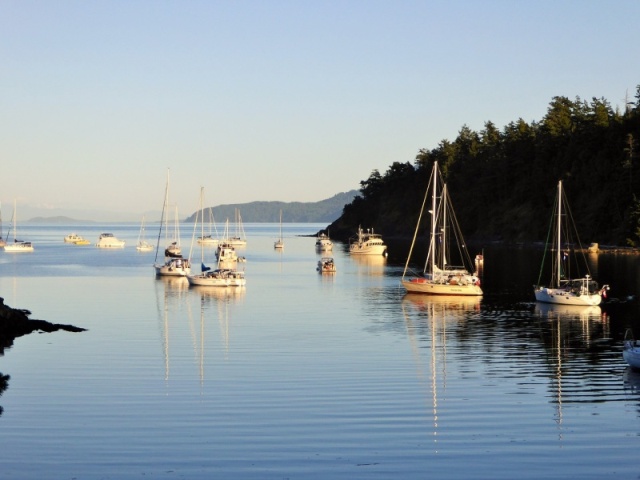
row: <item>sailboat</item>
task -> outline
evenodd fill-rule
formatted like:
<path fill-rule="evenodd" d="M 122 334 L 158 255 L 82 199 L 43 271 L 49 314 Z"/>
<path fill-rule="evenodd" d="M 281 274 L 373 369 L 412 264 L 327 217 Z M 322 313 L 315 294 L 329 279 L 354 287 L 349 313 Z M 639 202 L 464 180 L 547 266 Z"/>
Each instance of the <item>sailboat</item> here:
<path fill-rule="evenodd" d="M 538 285 L 534 286 L 534 294 L 537 301 L 546 303 L 572 305 L 591 306 L 599 305 L 609 289 L 608 284 L 599 289 L 597 282 L 590 276 L 584 251 L 580 245 L 576 230 L 562 185 L 562 180 L 558 184 L 556 203 L 552 217 L 553 223 L 553 239 L 547 245 L 552 253 L 551 260 L 552 273 L 550 282 L 548 286 L 539 285 L 542 274 L 542 267 L 538 281 Z M 573 268 L 577 272 L 579 266 L 587 272 L 583 277 L 571 278 Z M 543 267 L 545 264 L 545 259 L 548 248 L 545 248 L 545 254 L 543 258 Z"/>
<path fill-rule="evenodd" d="M 154 247 L 151 243 L 147 242 L 145 238 L 145 218 L 143 214 L 137 245 L 136 244 L 136 249 L 141 252 L 145 252 L 152 251 Z"/>
<path fill-rule="evenodd" d="M 438 168 L 438 163 L 434 162 L 433 169 L 422 205 L 412 243 L 403 274 L 401 282 L 407 292 L 437 295 L 454 295 L 479 296 L 483 294 L 478 276 L 474 273 L 470 273 L 465 265 L 473 265 L 463 240 L 461 231 L 457 223 L 451 201 L 448 195 L 447 187 Z M 431 191 L 431 224 L 427 259 L 422 273 L 411 276 L 407 276 L 408 267 L 420 227 L 421 220 Z M 452 233 L 458 248 L 458 253 L 462 266 L 454 266 L 449 264 L 452 247 Z"/>
<path fill-rule="evenodd" d="M 227 241 L 228 244 L 234 247 L 242 247 L 246 246 L 247 242 L 239 209 L 235 209 L 235 222 L 236 232 L 235 236 L 228 238 Z"/>
<path fill-rule="evenodd" d="M 4 248 L 3 246 L 5 252 L 15 253 L 26 252 L 33 252 L 34 248 L 31 242 L 27 241 L 17 240 L 17 223 L 16 206 L 16 202 L 14 199 L 13 224 L 13 228 L 14 238 L 13 243 L 5 243 Z"/>
<path fill-rule="evenodd" d="M 280 234 L 279 238 L 274 244 L 274 248 L 276 249 L 280 249 L 284 248 L 284 244 L 282 234 L 282 210 L 280 210 Z"/>
<path fill-rule="evenodd" d="M 201 243 L 201 273 L 196 275 L 188 275 L 187 278 L 189 285 L 198 286 L 223 287 L 240 286 L 244 286 L 246 283 L 244 272 L 239 272 L 234 268 L 220 268 L 220 258 L 218 258 L 218 263 L 217 268 L 213 270 L 205 265 L 204 260 L 204 248 Z M 196 214 L 196 220 L 194 226 L 194 238 L 199 215 L 203 215 L 203 205 L 204 189 L 201 187 L 200 204 L 200 209 Z M 202 236 L 204 235 L 203 222 L 201 221 Z"/>
<path fill-rule="evenodd" d="M 157 276 L 186 276 L 190 274 L 190 263 L 188 259 L 183 258 L 179 252 L 179 238 L 178 227 L 177 206 L 176 209 L 176 230 L 175 228 L 176 239 L 164 249 L 165 259 L 165 263 L 158 263 L 158 256 L 160 248 L 160 242 L 162 234 L 162 227 L 167 228 L 167 219 L 169 204 L 169 172 L 168 170 L 163 207 L 160 226 L 156 248 L 156 253 L 154 263 L 155 272 Z M 178 247 L 177 252 L 172 247 Z"/>
<path fill-rule="evenodd" d="M 203 231 L 200 237 L 199 236 L 196 243 L 207 246 L 217 246 L 219 242 L 217 236 L 218 236 L 217 229 L 215 225 L 215 221 L 213 216 L 213 212 L 211 207 L 208 208 L 209 218 L 209 232 L 207 235 Z M 212 231 L 212 225 L 216 232 L 216 237 L 213 236 Z M 203 217 L 204 219 L 204 212 L 202 212 Z"/>

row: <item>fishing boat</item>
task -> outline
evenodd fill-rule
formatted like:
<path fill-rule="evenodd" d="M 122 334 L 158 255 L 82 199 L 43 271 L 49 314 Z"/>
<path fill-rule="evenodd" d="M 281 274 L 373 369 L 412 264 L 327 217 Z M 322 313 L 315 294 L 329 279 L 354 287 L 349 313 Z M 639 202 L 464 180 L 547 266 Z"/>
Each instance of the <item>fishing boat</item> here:
<path fill-rule="evenodd" d="M 456 218 L 448 191 L 438 167 L 438 163 L 434 162 L 433 168 L 422 205 L 409 253 L 401 281 L 402 286 L 410 293 L 418 293 L 434 295 L 452 295 L 475 296 L 483 295 L 479 278 L 475 273 L 470 273 L 469 266 L 473 265 Z M 425 208 L 430 197 L 431 203 L 429 211 L 431 219 L 429 234 L 428 253 L 422 273 L 409 272 L 409 266 L 420 228 Z M 453 265 L 451 261 L 459 261 L 458 265 Z M 451 259 L 457 254 L 455 260 Z"/>
<path fill-rule="evenodd" d="M 318 261 L 317 270 L 320 273 L 336 273 L 336 268 L 334 260 L 332 257 L 323 257 Z"/>
<path fill-rule="evenodd" d="M 95 247 L 102 248 L 124 248 L 125 244 L 125 240 L 120 240 L 111 233 L 103 233 L 100 234 L 97 242 Z"/>
<path fill-rule="evenodd" d="M 321 231 L 317 236 L 315 246 L 316 250 L 321 251 L 319 252 L 326 251 L 331 251 L 333 248 L 333 243 L 330 239 L 328 235 Z"/>
<path fill-rule="evenodd" d="M 152 244 L 147 241 L 145 235 L 145 218 L 143 214 L 139 235 L 136 247 L 137 251 L 144 252 L 152 251 L 154 248 Z"/>
<path fill-rule="evenodd" d="M 587 261 L 580 243 L 575 225 L 563 188 L 562 181 L 558 181 L 556 200 L 552 217 L 551 240 L 547 241 L 538 283 L 534 288 L 534 293 L 536 301 L 545 303 L 590 306 L 599 305 L 609 289 L 608 285 L 599 288 L 597 283 L 590 275 Z M 548 286 L 540 285 L 544 267 L 547 262 L 547 253 L 551 258 L 551 278 Z M 580 276 L 580 271 L 585 272 L 584 276 Z M 571 276 L 577 274 L 576 278 Z"/>
<path fill-rule="evenodd" d="M 280 235 L 278 239 L 274 242 L 274 248 L 276 249 L 280 249 L 284 248 L 284 243 L 282 233 L 282 210 L 280 210 Z"/>
<path fill-rule="evenodd" d="M 353 255 L 387 255 L 387 247 L 384 243 L 380 234 L 374 233 L 373 228 L 367 230 L 366 232 L 359 226 L 358 230 L 356 235 L 349 240 L 349 253 Z"/>
<path fill-rule="evenodd" d="M 190 260 L 182 257 L 179 241 L 179 237 L 177 207 L 175 213 L 175 227 L 174 231 L 175 235 L 174 240 L 165 247 L 164 252 L 164 263 L 159 263 L 158 258 L 160 250 L 160 243 L 162 236 L 162 230 L 165 229 L 165 235 L 168 239 L 167 227 L 169 203 L 169 171 L 168 171 L 162 212 L 159 232 L 156 247 L 156 252 L 153 266 L 157 276 L 186 276 L 190 274 L 191 268 Z"/>
<path fill-rule="evenodd" d="M 3 248 L 5 252 L 13 253 L 32 252 L 34 251 L 34 247 L 30 241 L 24 241 L 17 239 L 17 224 L 16 203 L 14 199 L 13 224 L 13 230 L 14 238 L 12 243 L 6 242 Z"/>
<path fill-rule="evenodd" d="M 626 329 L 623 345 L 623 357 L 627 364 L 631 367 L 635 369 L 640 369 L 640 343 L 636 341 L 630 329 Z"/>

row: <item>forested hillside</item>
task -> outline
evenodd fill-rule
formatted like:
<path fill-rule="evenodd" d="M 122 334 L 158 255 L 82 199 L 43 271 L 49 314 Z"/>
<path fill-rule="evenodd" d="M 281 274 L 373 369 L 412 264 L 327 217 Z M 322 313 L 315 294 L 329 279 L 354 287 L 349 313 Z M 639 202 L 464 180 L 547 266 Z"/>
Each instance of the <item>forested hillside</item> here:
<path fill-rule="evenodd" d="M 513 121 L 500 130 L 488 120 L 482 131 L 476 132 L 463 125 L 455 141 L 443 140 L 434 149 L 421 149 L 413 162 L 394 162 L 384 174 L 374 171 L 367 180 L 361 181 L 360 195 L 344 208 L 343 215 L 329 226 L 333 238 L 348 238 L 360 224 L 388 236 L 412 236 L 433 162 L 437 160 L 446 181 L 461 226 L 467 240 L 538 241 L 546 239 L 557 183 L 562 179 L 582 243 L 595 243 L 640 246 L 640 169 L 638 140 L 640 136 L 640 84 L 634 100 L 627 103 L 625 111 L 614 111 L 607 100 L 594 98 L 588 102 L 577 98 L 573 101 L 565 97 L 553 97 L 543 120 L 528 123 L 521 119 Z"/>

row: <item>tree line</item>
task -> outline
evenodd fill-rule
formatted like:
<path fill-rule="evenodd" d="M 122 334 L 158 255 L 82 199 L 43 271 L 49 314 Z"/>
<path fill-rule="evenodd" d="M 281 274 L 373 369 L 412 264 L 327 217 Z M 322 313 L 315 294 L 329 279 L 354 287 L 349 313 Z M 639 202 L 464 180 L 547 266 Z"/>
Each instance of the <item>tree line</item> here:
<path fill-rule="evenodd" d="M 359 195 L 343 208 L 342 215 L 328 227 L 333 237 L 345 238 L 353 234 L 359 225 L 389 236 L 412 236 L 433 163 L 437 160 L 447 184 L 461 227 L 468 241 L 534 242 L 546 239 L 558 181 L 562 179 L 582 243 L 596 242 L 611 245 L 640 246 L 640 166 L 638 161 L 640 129 L 640 84 L 632 101 L 625 102 L 624 111 L 614 110 L 605 98 L 594 98 L 590 101 L 554 96 L 542 120 L 529 123 L 520 118 L 500 130 L 489 120 L 478 133 L 464 124 L 454 141 L 442 140 L 434 149 L 421 149 L 413 162 L 394 162 L 383 175 L 375 169 L 368 179 L 361 181 Z"/>

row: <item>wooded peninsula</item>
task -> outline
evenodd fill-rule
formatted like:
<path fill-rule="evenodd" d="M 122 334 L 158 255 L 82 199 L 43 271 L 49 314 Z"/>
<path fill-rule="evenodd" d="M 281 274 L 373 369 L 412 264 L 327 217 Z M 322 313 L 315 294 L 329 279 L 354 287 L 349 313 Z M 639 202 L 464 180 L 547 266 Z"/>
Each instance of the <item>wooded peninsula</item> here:
<path fill-rule="evenodd" d="M 582 245 L 597 242 L 603 245 L 640 247 L 640 165 L 638 160 L 640 129 L 640 85 L 637 85 L 635 101 L 627 101 L 623 112 L 613 110 L 609 102 L 603 98 L 586 101 L 558 96 L 553 98 L 543 119 L 538 122 L 527 123 L 521 117 L 500 130 L 489 120 L 478 133 L 463 125 L 454 141 L 443 140 L 433 149 L 421 149 L 413 162 L 394 162 L 384 174 L 375 169 L 367 180 L 361 181 L 359 195 L 344 207 L 342 215 L 327 227 L 332 238 L 343 239 L 353 235 L 359 225 L 390 237 L 413 237 L 433 162 L 437 161 L 444 176 L 461 227 L 467 241 L 537 242 L 546 240 L 558 181 L 562 179 Z"/>

